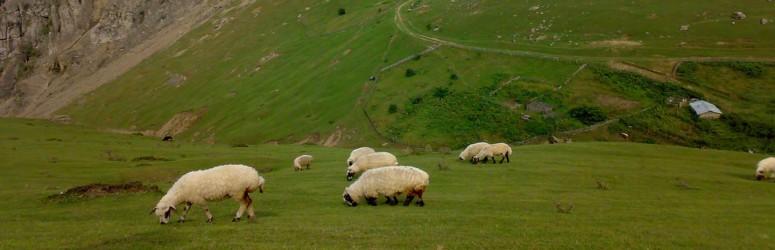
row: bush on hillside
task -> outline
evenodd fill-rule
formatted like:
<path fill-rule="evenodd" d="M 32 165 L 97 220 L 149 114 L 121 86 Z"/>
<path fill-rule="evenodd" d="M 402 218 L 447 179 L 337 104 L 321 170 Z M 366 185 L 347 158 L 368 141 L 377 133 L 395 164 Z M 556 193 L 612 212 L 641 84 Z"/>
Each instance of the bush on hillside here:
<path fill-rule="evenodd" d="M 591 125 L 600 122 L 605 121 L 607 115 L 598 107 L 583 105 L 572 109 L 568 111 L 568 116 L 572 117 L 586 125 Z"/>

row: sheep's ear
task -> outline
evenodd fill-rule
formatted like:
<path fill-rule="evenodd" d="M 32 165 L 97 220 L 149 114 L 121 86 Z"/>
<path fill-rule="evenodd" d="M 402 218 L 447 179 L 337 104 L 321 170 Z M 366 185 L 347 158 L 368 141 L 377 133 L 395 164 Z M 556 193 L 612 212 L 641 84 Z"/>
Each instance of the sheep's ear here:
<path fill-rule="evenodd" d="M 168 210 L 172 211 L 176 211 L 176 208 L 174 206 L 170 206 L 170 209 Z"/>
<path fill-rule="evenodd" d="M 150 211 L 149 215 L 154 213 L 157 209 L 158 208 L 154 208 Z"/>

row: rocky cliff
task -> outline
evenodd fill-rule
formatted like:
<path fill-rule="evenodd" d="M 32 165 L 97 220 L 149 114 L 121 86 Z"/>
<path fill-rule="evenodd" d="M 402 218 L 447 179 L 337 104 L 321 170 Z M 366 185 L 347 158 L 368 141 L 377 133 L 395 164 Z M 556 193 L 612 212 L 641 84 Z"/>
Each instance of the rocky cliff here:
<path fill-rule="evenodd" d="M 164 0 L 123 1 L 119 0 L 0 0 L 0 116 L 11 116 L 45 118 L 77 97 L 86 93 L 113 79 L 154 53 L 170 45 L 183 35 L 226 6 L 230 5 L 230 1 L 206 0 L 176 1 Z"/>

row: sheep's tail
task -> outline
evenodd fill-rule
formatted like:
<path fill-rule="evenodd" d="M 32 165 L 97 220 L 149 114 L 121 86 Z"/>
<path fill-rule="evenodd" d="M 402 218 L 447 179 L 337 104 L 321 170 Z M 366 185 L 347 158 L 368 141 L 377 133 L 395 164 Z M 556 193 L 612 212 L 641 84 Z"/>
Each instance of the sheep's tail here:
<path fill-rule="evenodd" d="M 246 193 L 251 193 L 255 191 L 255 190 L 259 190 L 260 194 L 264 192 L 264 185 L 265 181 L 263 177 L 259 176 L 258 177 L 258 181 L 252 184 L 246 189 Z"/>

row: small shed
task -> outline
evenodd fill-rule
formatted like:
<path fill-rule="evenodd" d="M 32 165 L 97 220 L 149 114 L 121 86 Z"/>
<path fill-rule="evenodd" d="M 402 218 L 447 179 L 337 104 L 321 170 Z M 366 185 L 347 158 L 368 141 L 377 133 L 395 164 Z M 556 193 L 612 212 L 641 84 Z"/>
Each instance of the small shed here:
<path fill-rule="evenodd" d="M 542 102 L 533 102 L 526 105 L 526 111 L 530 112 L 545 113 L 549 113 L 553 111 L 553 107 L 550 105 L 546 103 Z"/>
<path fill-rule="evenodd" d="M 695 100 L 690 103 L 691 107 L 700 118 L 707 119 L 717 119 L 721 116 L 722 112 L 713 104 L 702 100 Z"/>

